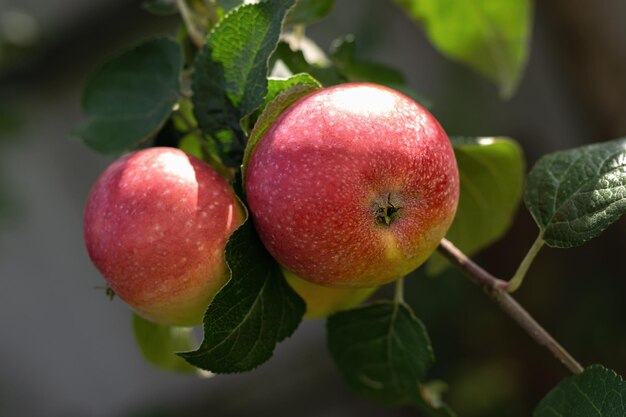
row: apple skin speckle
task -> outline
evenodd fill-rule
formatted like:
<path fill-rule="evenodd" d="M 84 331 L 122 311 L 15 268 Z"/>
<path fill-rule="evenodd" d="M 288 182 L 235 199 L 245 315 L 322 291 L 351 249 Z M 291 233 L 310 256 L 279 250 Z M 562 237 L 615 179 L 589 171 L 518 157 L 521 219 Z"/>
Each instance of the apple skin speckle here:
<path fill-rule="evenodd" d="M 102 173 L 91 190 L 84 213 L 84 239 L 89 256 L 115 293 L 139 314 L 147 319 L 164 324 L 187 326 L 201 323 L 204 311 L 216 293 L 228 279 L 228 270 L 224 258 L 224 249 L 228 237 L 243 222 L 243 212 L 229 184 L 206 163 L 175 148 L 150 148 L 127 155 L 117 160 Z"/>
<path fill-rule="evenodd" d="M 302 98 L 287 109 L 264 135 L 251 157 L 247 172 L 246 193 L 251 214 L 261 238 L 270 253 L 287 269 L 302 278 L 317 284 L 338 287 L 369 287 L 393 281 L 414 270 L 430 256 L 446 233 L 454 217 L 459 197 L 459 177 L 453 150 L 446 133 L 431 114 L 408 97 L 389 88 L 365 83 L 351 83 L 323 89 Z M 389 221 L 381 223 L 381 217 Z"/>

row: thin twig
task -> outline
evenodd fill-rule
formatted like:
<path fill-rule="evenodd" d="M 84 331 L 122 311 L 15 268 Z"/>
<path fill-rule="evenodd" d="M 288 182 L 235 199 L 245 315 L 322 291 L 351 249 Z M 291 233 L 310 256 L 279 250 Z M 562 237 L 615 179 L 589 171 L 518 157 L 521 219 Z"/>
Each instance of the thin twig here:
<path fill-rule="evenodd" d="M 537 322 L 507 291 L 508 283 L 495 277 L 475 263 L 464 254 L 448 240 L 442 239 L 438 249 L 451 263 L 464 271 L 471 281 L 483 287 L 488 296 L 493 300 L 519 325 L 539 344 L 545 347 L 574 374 L 583 373 L 583 367 Z"/>
<path fill-rule="evenodd" d="M 176 4 L 178 9 L 187 29 L 187 32 L 190 38 L 198 48 L 202 47 L 204 43 L 204 36 L 202 32 L 198 30 L 194 22 L 192 14 L 184 0 L 176 0 Z"/>

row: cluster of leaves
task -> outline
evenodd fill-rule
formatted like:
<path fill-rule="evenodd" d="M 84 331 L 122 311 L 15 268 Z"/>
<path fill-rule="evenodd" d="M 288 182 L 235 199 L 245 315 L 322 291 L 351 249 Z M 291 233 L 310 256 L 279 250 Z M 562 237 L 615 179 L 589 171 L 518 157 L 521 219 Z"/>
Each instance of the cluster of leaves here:
<path fill-rule="evenodd" d="M 232 181 L 242 200 L 241 181 L 251 150 L 280 113 L 298 98 L 321 87 L 348 81 L 367 81 L 391 86 L 417 98 L 398 70 L 358 57 L 353 36 L 335 41 L 328 55 L 309 53 L 318 50 L 301 32 L 301 26 L 320 19 L 332 8 L 333 0 L 274 0 L 242 5 L 237 1 L 186 1 L 152 0 L 145 8 L 158 14 L 180 13 L 185 22 L 176 38 L 160 37 L 146 40 L 102 65 L 86 84 L 83 105 L 87 120 L 74 132 L 86 145 L 103 154 L 119 154 L 142 146 L 174 145 L 207 161 Z M 204 317 L 204 340 L 198 349 L 175 356 L 171 352 L 191 349 L 189 331 L 150 324 L 135 316 L 134 326 L 137 339 L 147 359 L 160 367 L 186 371 L 198 368 L 219 374 L 248 371 L 270 359 L 277 343 L 292 335 L 302 319 L 305 304 L 287 285 L 275 260 L 266 251 L 249 220 L 231 236 L 226 248 L 226 259 L 232 273 L 230 281 L 216 296 Z M 328 319 L 328 347 L 347 383 L 367 398 L 389 405 L 413 404 L 432 416 L 454 415 L 427 381 L 427 372 L 435 359 L 426 328 L 400 297 L 336 314 Z M 555 247 L 576 246 L 597 235 L 626 211 L 626 139 L 548 155 L 532 168 L 526 184 L 525 201 L 540 228 L 540 241 Z M 510 96 L 518 83 L 528 53 L 527 44 L 531 7 L 530 0 L 508 0 L 497 5 L 488 1 L 421 1 L 397 0 L 398 4 L 425 26 L 427 35 L 446 55 L 467 64 L 497 81 L 504 96 Z M 458 214 L 447 236 L 470 256 L 504 235 L 522 198 L 525 166 L 522 151 L 513 139 L 501 137 L 452 139 L 461 175 L 461 194 Z M 591 369 L 562 383 L 542 401 L 535 415 L 583 416 L 585 407 L 608 411 L 597 414 L 612 417 L 624 403 L 624 382 L 600 366 Z M 434 275 L 447 266 L 443 258 L 433 257 L 428 267 Z M 465 18 L 469 12 L 479 17 L 475 20 Z M 448 36 L 453 29 L 460 36 Z M 595 381 L 602 380 L 602 390 Z M 455 13 L 439 13 L 444 9 Z"/>

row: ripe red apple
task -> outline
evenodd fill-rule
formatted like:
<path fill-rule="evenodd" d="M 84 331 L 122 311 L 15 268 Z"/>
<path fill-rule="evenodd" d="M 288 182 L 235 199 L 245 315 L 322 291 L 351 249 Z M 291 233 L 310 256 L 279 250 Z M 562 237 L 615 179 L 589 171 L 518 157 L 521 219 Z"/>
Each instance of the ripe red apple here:
<path fill-rule="evenodd" d="M 204 311 L 216 293 L 228 279 L 228 269 L 224 259 L 224 250 L 227 239 L 244 217 L 235 195 L 227 182 L 203 161 L 174 148 L 150 148 L 127 155 L 117 160 L 103 172 L 91 190 L 84 213 L 84 237 L 89 256 L 115 293 L 139 314 L 149 320 L 164 324 L 185 326 L 201 323 Z"/>
<path fill-rule="evenodd" d="M 298 276 L 315 283 L 338 287 L 372 287 L 392 281 L 414 270 L 432 254 L 453 220 L 459 196 L 459 177 L 453 150 L 446 134 L 434 117 L 411 99 L 396 91 L 374 84 L 356 83 L 330 87 L 301 98 L 286 110 L 263 136 L 254 150 L 247 169 L 246 192 L 250 211 L 260 236 L 270 253 L 285 267 Z"/>

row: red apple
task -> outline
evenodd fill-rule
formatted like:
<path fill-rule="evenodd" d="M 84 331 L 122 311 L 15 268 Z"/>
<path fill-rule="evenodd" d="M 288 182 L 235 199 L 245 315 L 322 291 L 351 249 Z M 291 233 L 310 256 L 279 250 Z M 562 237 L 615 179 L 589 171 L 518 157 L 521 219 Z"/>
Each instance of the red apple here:
<path fill-rule="evenodd" d="M 453 220 L 459 196 L 459 179 L 454 153 L 446 133 L 431 114 L 411 99 L 396 91 L 373 84 L 357 83 L 330 87 L 301 98 L 284 112 L 264 135 L 254 150 L 247 169 L 246 192 L 250 211 L 260 236 L 270 253 L 286 268 L 298 276 L 315 283 L 338 287 L 372 287 L 398 279 L 421 265 L 434 251 Z"/>
<path fill-rule="evenodd" d="M 108 167 L 93 186 L 87 202 L 84 218 L 84 237 L 89 256 L 115 293 L 139 314 L 149 320 L 164 324 L 185 326 L 201 323 L 204 311 L 216 293 L 228 279 L 228 270 L 224 257 L 224 250 L 227 239 L 244 217 L 235 195 L 227 182 L 203 161 L 174 148 L 150 148 L 124 156 Z"/>

